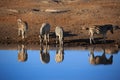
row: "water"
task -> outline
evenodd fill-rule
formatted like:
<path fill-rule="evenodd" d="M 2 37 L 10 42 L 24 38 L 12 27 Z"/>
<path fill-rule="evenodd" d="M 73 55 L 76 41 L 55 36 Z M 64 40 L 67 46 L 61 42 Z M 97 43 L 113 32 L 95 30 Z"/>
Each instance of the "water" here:
<path fill-rule="evenodd" d="M 110 56 L 113 55 L 113 58 L 112 63 L 108 64 L 103 64 L 103 63 L 95 65 L 96 64 L 91 64 L 89 60 L 91 55 L 90 54 L 90 50 L 68 50 L 66 49 L 62 52 L 64 52 L 64 60 L 63 58 L 61 62 L 56 62 L 55 58 L 57 50 L 49 50 L 49 54 L 50 58 L 48 62 L 47 63 L 43 62 L 41 58 L 40 57 L 40 50 L 27 50 L 27 57 L 26 61 L 19 61 L 18 58 L 18 50 L 0 50 L 0 80 L 94 80 L 119 80 L 120 78 L 120 52 L 119 52 L 116 54 L 105 54 L 108 60 Z M 95 51 L 93 56 L 98 56 L 96 55 L 102 56 L 103 51 Z"/>

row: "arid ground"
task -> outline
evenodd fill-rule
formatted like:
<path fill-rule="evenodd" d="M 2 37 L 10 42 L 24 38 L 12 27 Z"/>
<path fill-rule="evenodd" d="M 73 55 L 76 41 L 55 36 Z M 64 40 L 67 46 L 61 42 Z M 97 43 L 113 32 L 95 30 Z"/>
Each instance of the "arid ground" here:
<path fill-rule="evenodd" d="M 54 31 L 56 26 L 60 26 L 63 27 L 64 31 L 64 36 L 65 36 L 64 40 L 65 46 L 74 46 L 85 45 L 89 45 L 89 39 L 88 30 L 85 29 L 94 25 L 105 25 L 109 24 L 119 26 L 120 28 L 120 0 L 60 0 L 62 1 L 58 3 L 51 1 L 53 0 L 1 0 L 0 3 L 0 44 L 16 44 L 20 43 L 33 44 L 39 45 L 39 31 L 42 23 L 47 22 L 51 25 L 50 38 L 50 45 L 55 44 L 55 36 Z M 28 28 L 27 37 L 23 42 L 21 38 L 21 37 L 17 35 L 18 30 L 17 21 L 18 17 L 19 18 L 28 23 Z M 114 30 L 114 32 L 112 35 L 109 31 L 107 34 L 107 43 L 105 44 L 111 45 L 115 45 L 113 44 L 120 46 L 120 30 L 118 29 L 119 30 Z M 93 45 L 103 45 L 101 37 L 101 35 L 96 35 L 95 37 L 96 43 Z M 58 12 L 50 12 L 47 10 L 58 10 Z"/>

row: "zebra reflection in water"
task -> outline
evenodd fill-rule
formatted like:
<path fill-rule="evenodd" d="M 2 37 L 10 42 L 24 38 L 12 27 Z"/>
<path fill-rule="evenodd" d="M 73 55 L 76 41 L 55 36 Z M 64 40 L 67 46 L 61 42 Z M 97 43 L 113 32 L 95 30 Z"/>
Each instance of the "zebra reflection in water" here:
<path fill-rule="evenodd" d="M 45 44 L 46 45 L 42 44 L 40 46 L 40 58 L 41 62 L 46 64 L 50 62 L 49 47 L 49 45 Z"/>
<path fill-rule="evenodd" d="M 23 62 L 27 61 L 28 57 L 26 45 L 22 44 L 20 45 L 18 45 L 18 61 Z"/>
<path fill-rule="evenodd" d="M 96 54 L 94 52 L 94 48 L 93 46 L 90 50 L 90 55 L 89 60 L 90 64 L 97 65 L 102 64 L 107 65 L 108 64 L 112 64 L 113 60 L 113 55 L 111 53 L 110 56 L 108 59 L 106 56 L 105 50 L 103 50 L 103 54 L 100 56 L 96 55 L 98 56 L 93 55 Z"/>
<path fill-rule="evenodd" d="M 56 51 L 55 61 L 58 63 L 62 62 L 64 59 L 64 46 L 62 45 L 58 46 L 60 47 L 56 46 L 57 50 Z"/>

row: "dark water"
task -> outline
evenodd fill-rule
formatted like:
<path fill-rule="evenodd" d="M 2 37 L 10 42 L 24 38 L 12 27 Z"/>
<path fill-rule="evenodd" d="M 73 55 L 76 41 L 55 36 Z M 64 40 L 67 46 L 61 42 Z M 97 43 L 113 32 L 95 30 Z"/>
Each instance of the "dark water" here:
<path fill-rule="evenodd" d="M 91 55 L 89 50 L 64 50 L 64 54 L 63 55 L 64 57 L 61 62 L 57 62 L 55 59 L 56 54 L 56 50 L 49 50 L 49 59 L 46 63 L 42 61 L 41 57 L 40 56 L 40 50 L 27 50 L 27 57 L 26 61 L 20 62 L 22 61 L 18 60 L 18 50 L 0 50 L 0 80 L 119 80 L 120 78 L 120 52 L 119 52 L 115 54 L 105 54 L 105 55 L 108 60 L 111 56 L 113 57 L 111 61 L 107 60 L 105 61 L 101 61 L 101 63 L 94 65 L 96 64 L 91 64 L 89 60 Z M 103 52 L 104 51 L 95 51 L 94 54 L 94 56 L 98 56 L 96 55 L 102 56 Z"/>

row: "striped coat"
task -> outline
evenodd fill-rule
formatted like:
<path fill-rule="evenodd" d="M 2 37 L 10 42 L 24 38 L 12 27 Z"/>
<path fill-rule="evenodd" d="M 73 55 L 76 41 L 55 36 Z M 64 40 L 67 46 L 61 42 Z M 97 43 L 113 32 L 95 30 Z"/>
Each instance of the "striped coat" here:
<path fill-rule="evenodd" d="M 57 40 L 57 36 L 59 39 L 59 44 L 62 45 L 63 45 L 64 36 L 64 32 L 62 27 L 57 26 L 55 29 L 56 39 L 56 44 L 58 39 Z"/>
<path fill-rule="evenodd" d="M 95 44 L 94 38 L 94 34 L 102 34 L 104 41 L 105 43 L 106 41 L 106 35 L 109 30 L 113 35 L 113 26 L 111 25 L 105 25 L 99 26 L 101 25 L 95 25 L 94 27 L 90 27 L 89 30 L 90 40 L 90 44 L 92 44 L 92 40 Z"/>
<path fill-rule="evenodd" d="M 26 37 L 26 33 L 28 29 L 28 27 L 27 23 L 22 21 L 21 19 L 17 19 L 18 29 L 18 36 L 22 35 L 22 39 L 24 39 Z"/>
<path fill-rule="evenodd" d="M 43 40 L 45 40 L 47 44 L 48 41 L 49 43 L 49 38 L 50 28 L 50 24 L 46 23 L 43 23 L 40 29 L 40 33 L 39 38 L 40 38 L 40 42 L 41 44 Z"/>

